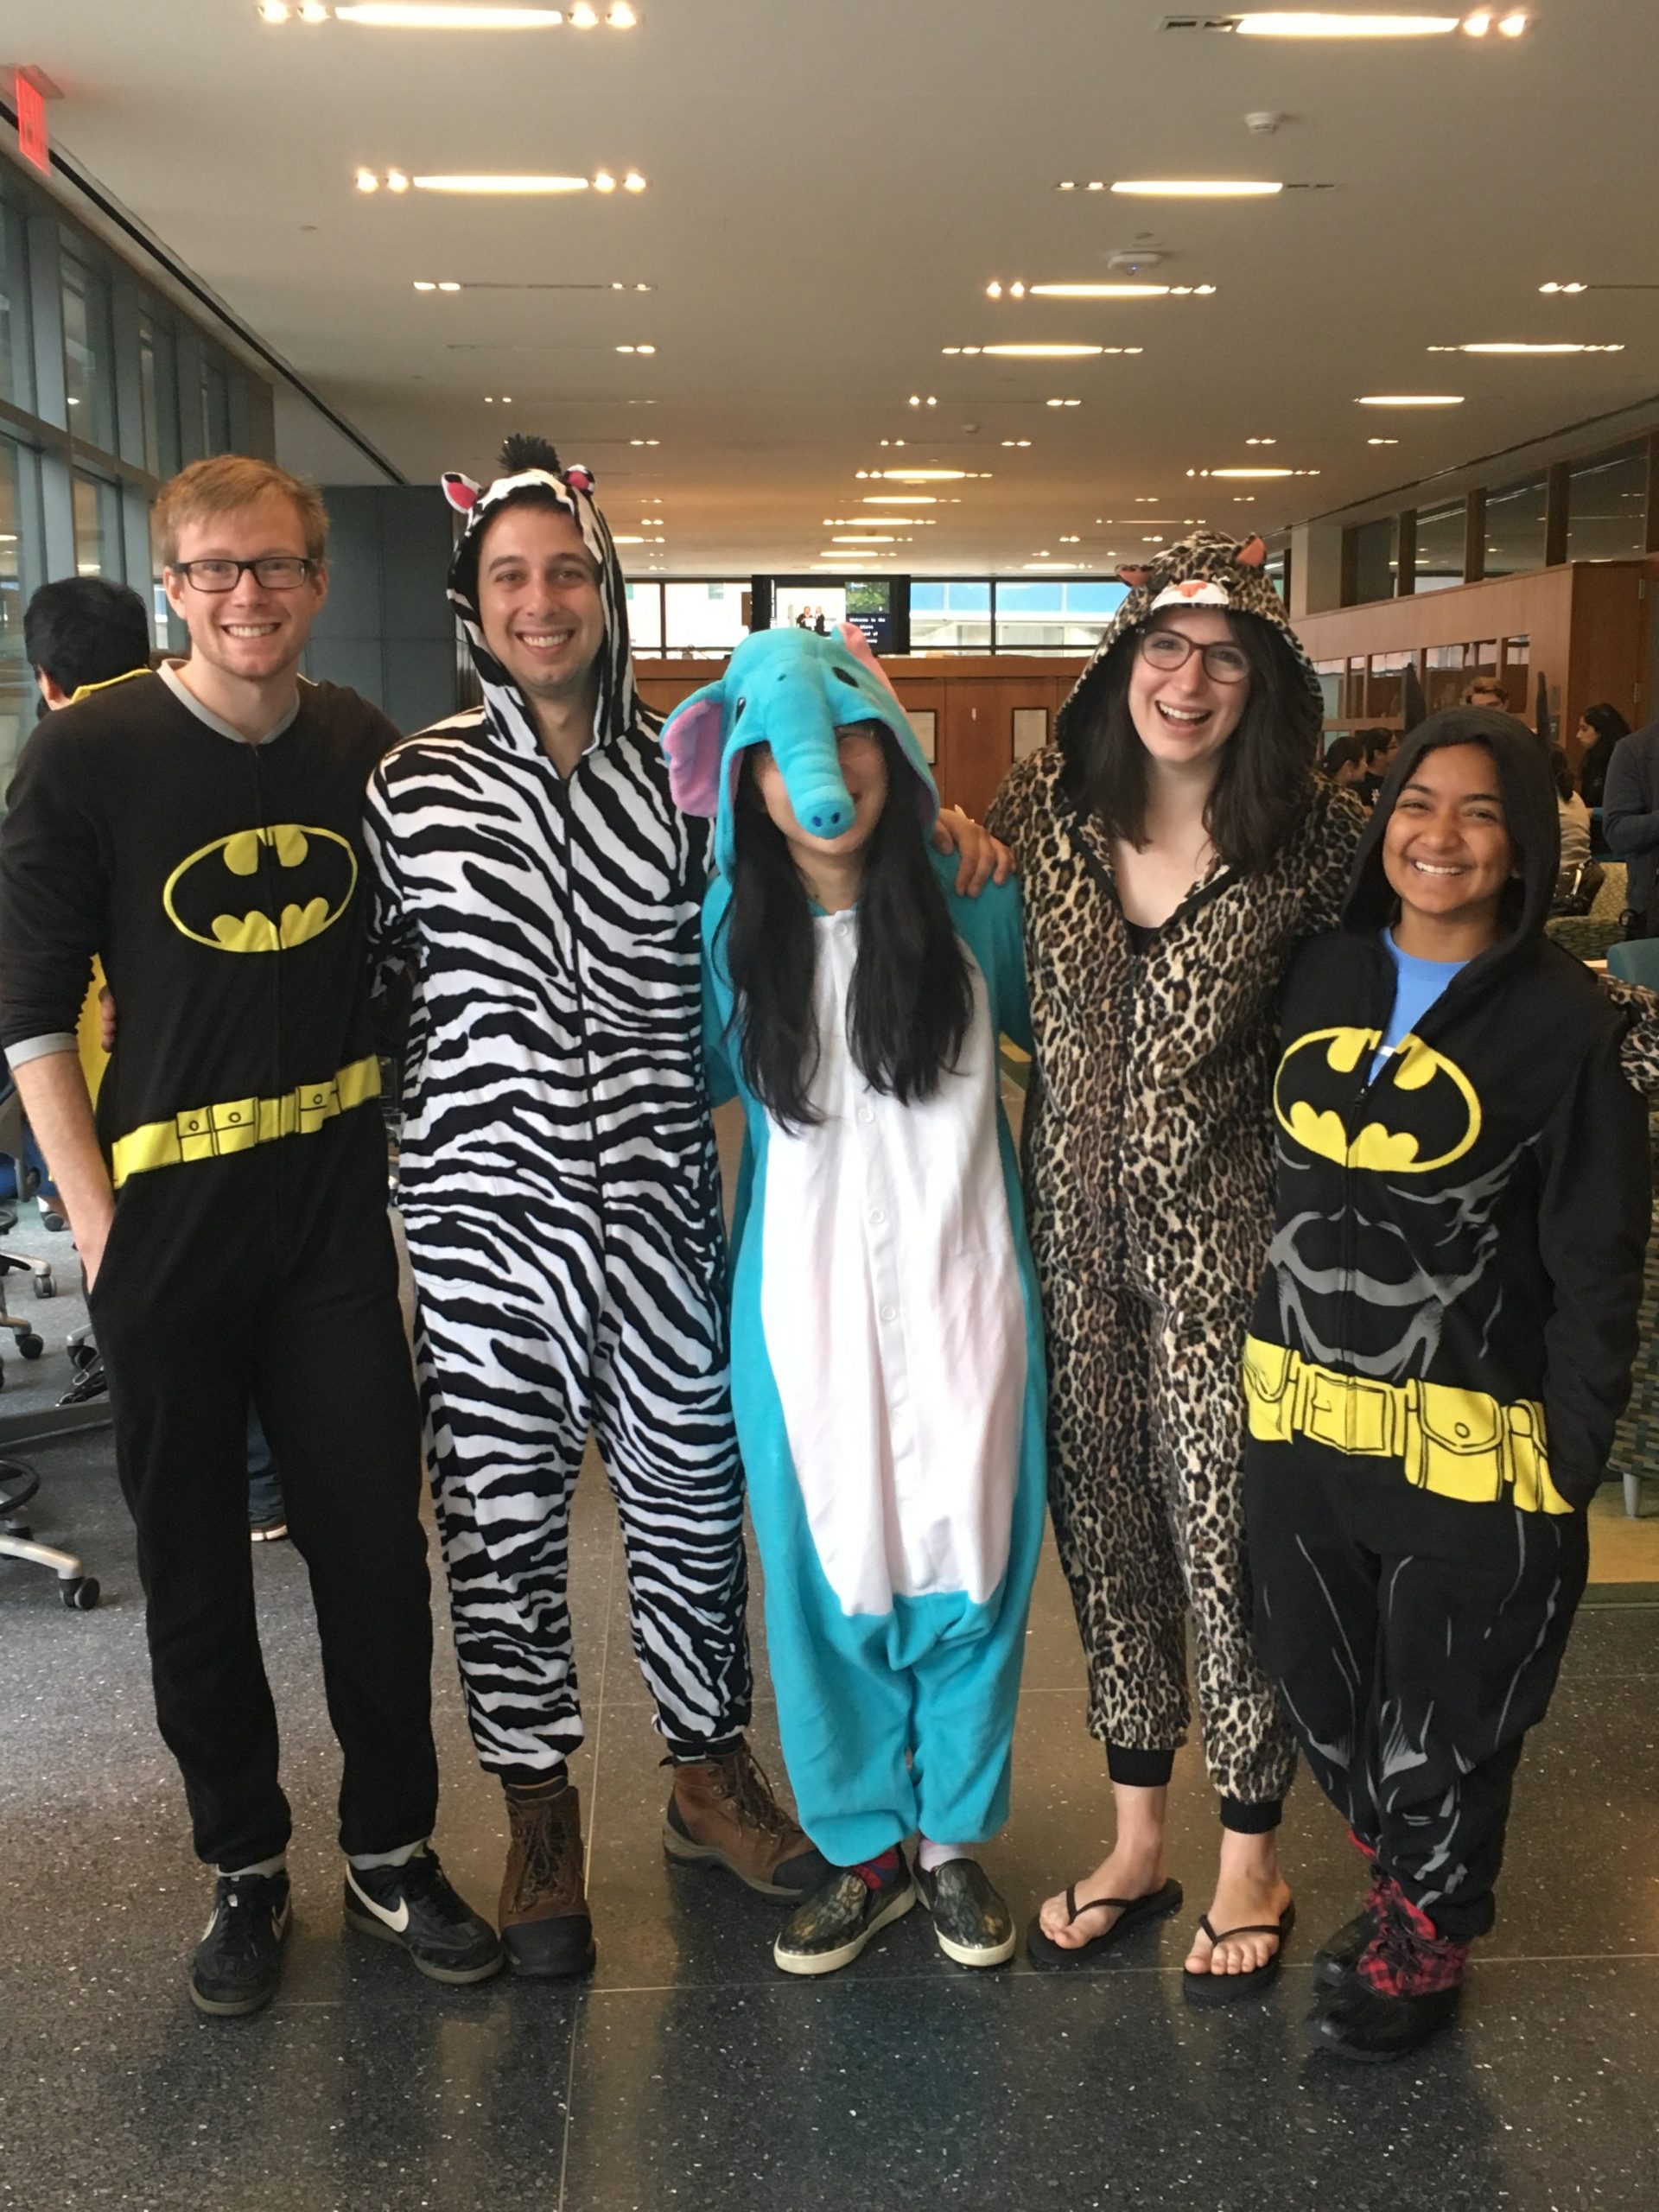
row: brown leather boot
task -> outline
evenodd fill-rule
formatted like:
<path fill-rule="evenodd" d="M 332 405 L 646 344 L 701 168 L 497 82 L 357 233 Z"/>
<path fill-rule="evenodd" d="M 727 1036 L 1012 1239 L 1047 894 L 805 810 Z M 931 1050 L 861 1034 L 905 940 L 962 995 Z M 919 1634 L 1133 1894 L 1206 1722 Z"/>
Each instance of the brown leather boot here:
<path fill-rule="evenodd" d="M 774 1797 L 770 1783 L 744 1740 L 726 1757 L 675 1765 L 673 1788 L 665 1816 L 663 1843 L 669 1856 L 677 1861 L 722 1866 L 760 1894 L 796 1902 L 827 1878 L 832 1870 Z"/>
<path fill-rule="evenodd" d="M 498 1913 L 501 1938 L 512 1972 L 530 1978 L 566 1978 L 591 1972 L 596 1955 L 585 1891 L 578 1789 L 568 1783 L 557 1790 L 506 1791 L 511 1836 Z"/>

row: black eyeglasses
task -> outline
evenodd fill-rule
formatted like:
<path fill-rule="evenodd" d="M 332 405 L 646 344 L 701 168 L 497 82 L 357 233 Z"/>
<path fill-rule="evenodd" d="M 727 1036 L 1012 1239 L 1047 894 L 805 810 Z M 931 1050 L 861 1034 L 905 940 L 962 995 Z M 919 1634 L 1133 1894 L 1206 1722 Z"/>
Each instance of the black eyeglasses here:
<path fill-rule="evenodd" d="M 213 557 L 169 564 L 174 573 L 182 576 L 199 592 L 218 594 L 234 591 L 244 572 L 251 571 L 262 588 L 281 591 L 296 589 L 321 564 L 306 556 L 268 556 L 248 560 Z"/>
<path fill-rule="evenodd" d="M 1195 651 L 1202 653 L 1205 671 L 1211 679 L 1221 684 L 1236 684 L 1247 679 L 1250 668 L 1246 654 L 1234 643 L 1219 642 L 1201 645 L 1178 631 L 1161 629 L 1142 632 L 1139 642 L 1140 657 L 1162 672 L 1171 672 L 1183 666 Z"/>

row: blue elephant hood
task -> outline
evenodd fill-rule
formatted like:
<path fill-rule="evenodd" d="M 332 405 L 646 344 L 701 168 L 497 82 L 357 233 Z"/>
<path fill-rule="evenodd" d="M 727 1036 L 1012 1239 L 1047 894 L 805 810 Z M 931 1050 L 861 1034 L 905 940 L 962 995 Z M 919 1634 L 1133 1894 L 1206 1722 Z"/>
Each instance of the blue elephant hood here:
<path fill-rule="evenodd" d="M 714 861 L 719 873 L 730 875 L 734 853 L 734 809 L 741 753 L 758 744 L 771 745 L 801 826 L 814 835 L 836 836 L 838 804 L 850 823 L 852 806 L 837 764 L 836 729 L 855 722 L 877 721 L 889 728 L 917 782 L 918 803 L 925 824 L 931 827 L 939 810 L 938 789 L 907 715 L 860 631 L 847 625 L 827 636 L 791 626 L 754 632 L 734 650 L 721 677 L 691 695 L 670 716 L 662 734 L 675 802 L 685 813 L 715 819 Z"/>

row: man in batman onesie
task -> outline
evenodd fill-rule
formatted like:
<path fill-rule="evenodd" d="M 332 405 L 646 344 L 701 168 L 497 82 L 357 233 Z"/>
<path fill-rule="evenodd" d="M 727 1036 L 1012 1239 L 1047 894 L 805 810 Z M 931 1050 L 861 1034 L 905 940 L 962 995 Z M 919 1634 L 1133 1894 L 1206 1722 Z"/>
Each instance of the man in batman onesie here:
<path fill-rule="evenodd" d="M 1545 751 L 1520 722 L 1493 710 L 1454 709 L 1429 717 L 1406 739 L 1360 850 L 1341 929 L 1308 944 L 1288 976 L 1274 1099 L 1279 1154 L 1275 1230 L 1246 1350 L 1248 1517 L 1257 1645 L 1318 1781 L 1344 1815 L 1372 1871 L 1365 1909 L 1320 1955 L 1314 2034 L 1321 2048 L 1364 2061 L 1402 2056 L 1452 2016 L 1470 1942 L 1491 1929 L 1513 1778 L 1525 1732 L 1545 1714 L 1587 1570 L 1586 1509 L 1601 1478 L 1630 1382 L 1649 1210 L 1646 1111 L 1620 1064 L 1632 1013 L 1543 934 L 1557 868 L 1558 812 Z"/>
<path fill-rule="evenodd" d="M 438 1783 L 429 1718 L 430 1609 L 420 1503 L 419 1420 L 398 1304 L 368 1001 L 361 794 L 395 730 L 351 690 L 300 683 L 296 669 L 326 586 L 326 519 L 316 492 L 266 462 L 227 455 L 192 466 L 162 492 L 156 517 L 169 601 L 192 637 L 184 664 L 117 678 L 47 718 L 22 753 L 0 842 L 0 1037 L 73 1228 L 111 1384 L 119 1478 L 136 1522 L 158 1720 L 183 1773 L 198 1855 L 218 1872 L 213 1914 L 192 1967 L 192 1998 L 209 2014 L 249 2013 L 275 1994 L 289 1919 L 289 1807 L 277 1779 L 277 1725 L 257 1641 L 247 1524 L 247 1407 L 255 1404 L 284 1472 L 290 1530 L 310 1573 L 331 1719 L 345 1757 L 339 1810 L 348 1923 L 404 1946 L 423 1972 L 447 1983 L 484 1980 L 503 1963 L 495 1933 L 455 1895 L 429 1848 Z M 120 1031 L 93 1115 L 75 1049 L 75 1022 L 98 956 L 121 1009 Z"/>

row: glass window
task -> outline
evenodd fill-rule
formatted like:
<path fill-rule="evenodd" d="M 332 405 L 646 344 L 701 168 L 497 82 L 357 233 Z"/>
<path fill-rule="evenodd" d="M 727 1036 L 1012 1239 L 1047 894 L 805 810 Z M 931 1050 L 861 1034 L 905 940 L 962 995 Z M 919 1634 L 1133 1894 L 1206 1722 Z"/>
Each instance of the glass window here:
<path fill-rule="evenodd" d="M 17 447 L 11 440 L 0 438 L 0 791 L 8 784 L 20 749 L 34 723 L 38 694 L 23 650 L 23 613 L 27 597 L 23 588 L 22 510 Z"/>
<path fill-rule="evenodd" d="M 990 587 L 988 582 L 916 582 L 911 588 L 911 645 L 912 652 L 952 649 L 986 652 L 990 648 Z"/>
<path fill-rule="evenodd" d="M 113 344 L 109 283 L 105 274 L 66 251 L 63 257 L 62 295 L 66 376 L 70 430 L 76 438 L 111 452 L 115 449 Z"/>
<path fill-rule="evenodd" d="M 1639 556 L 1643 553 L 1648 467 L 1645 442 L 1637 442 L 1573 466 L 1569 474 L 1567 557 L 1571 561 L 1601 561 Z"/>
<path fill-rule="evenodd" d="M 664 588 L 666 649 L 670 652 L 727 653 L 748 634 L 742 613 L 744 583 L 735 582 L 666 583 Z"/>
<path fill-rule="evenodd" d="M 209 457 L 232 450 L 230 383 L 227 370 L 215 362 L 205 359 L 202 365 L 202 430 L 205 454 Z"/>
<path fill-rule="evenodd" d="M 124 580 L 119 488 L 112 482 L 77 471 L 73 477 L 73 523 L 77 572 L 83 575 L 99 575 L 118 581 Z"/>
<path fill-rule="evenodd" d="M 1489 492 L 1486 501 L 1484 570 L 1487 576 L 1501 576 L 1543 567 L 1545 555 L 1546 480 L 1542 474 Z"/>
<path fill-rule="evenodd" d="M 661 652 L 663 644 L 661 586 L 655 582 L 630 582 L 626 586 L 627 618 L 631 646 L 634 652 Z"/>
<path fill-rule="evenodd" d="M 177 473 L 180 464 L 176 353 L 173 333 L 168 324 L 145 313 L 138 321 L 140 383 L 144 466 L 153 475 L 165 479 Z"/>
<path fill-rule="evenodd" d="M 1415 555 L 1415 588 L 1418 594 L 1459 585 L 1464 582 L 1466 504 L 1461 499 L 1446 505 L 1418 511 Z"/>
<path fill-rule="evenodd" d="M 1395 596 L 1398 560 L 1398 518 L 1391 515 L 1357 527 L 1354 532 L 1354 575 L 1356 603 L 1365 603 Z"/>
<path fill-rule="evenodd" d="M 996 588 L 996 637 L 998 650 L 1092 649 L 1128 589 L 1118 582 L 1090 582 L 1054 578 L 1032 582 L 998 582 Z"/>
<path fill-rule="evenodd" d="M 0 203 L 0 395 L 25 410 L 33 406 L 31 334 L 28 287 L 27 225 L 19 209 Z"/>

